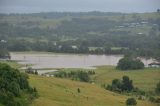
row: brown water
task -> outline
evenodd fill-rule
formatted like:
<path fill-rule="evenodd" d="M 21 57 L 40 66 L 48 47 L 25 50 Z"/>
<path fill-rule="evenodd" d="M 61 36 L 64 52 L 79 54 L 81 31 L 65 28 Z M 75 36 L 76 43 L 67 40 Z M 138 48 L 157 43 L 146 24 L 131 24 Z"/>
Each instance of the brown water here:
<path fill-rule="evenodd" d="M 30 54 L 24 53 L 11 53 L 11 59 L 14 60 L 19 60 L 19 63 L 22 64 L 33 64 L 33 68 L 95 68 L 91 66 L 109 65 L 111 65 L 116 66 L 119 60 L 120 59 L 124 56 L 122 55 L 88 55 L 70 54 L 58 54 L 36 53 L 28 53 Z M 142 58 L 141 60 L 144 62 L 145 66 L 147 66 L 147 64 L 153 62 L 153 60 L 151 59 L 147 60 Z"/>

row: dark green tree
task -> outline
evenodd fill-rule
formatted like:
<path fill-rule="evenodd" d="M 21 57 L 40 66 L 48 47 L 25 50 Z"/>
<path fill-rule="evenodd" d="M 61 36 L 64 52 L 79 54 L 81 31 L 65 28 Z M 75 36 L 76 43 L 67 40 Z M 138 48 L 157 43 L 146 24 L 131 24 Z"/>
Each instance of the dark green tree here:
<path fill-rule="evenodd" d="M 126 105 L 129 106 L 136 106 L 137 104 L 136 100 L 133 98 L 128 98 L 126 101 Z"/>
<path fill-rule="evenodd" d="M 159 82 L 156 87 L 155 92 L 159 94 L 160 94 L 160 82 Z"/>
<path fill-rule="evenodd" d="M 129 91 L 133 90 L 134 86 L 133 88 L 132 80 L 130 80 L 128 76 L 123 76 L 122 81 L 122 90 L 125 91 Z"/>
<path fill-rule="evenodd" d="M 116 68 L 122 70 L 127 70 L 132 69 L 130 70 L 143 69 L 144 67 L 144 63 L 139 60 L 140 59 L 136 59 L 129 57 L 125 57 L 121 59 L 120 59 Z"/>

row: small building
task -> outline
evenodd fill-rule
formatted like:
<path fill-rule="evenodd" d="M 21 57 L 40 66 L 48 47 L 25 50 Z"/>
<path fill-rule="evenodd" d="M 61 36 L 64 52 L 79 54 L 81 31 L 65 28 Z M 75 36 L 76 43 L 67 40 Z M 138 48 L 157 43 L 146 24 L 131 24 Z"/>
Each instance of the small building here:
<path fill-rule="evenodd" d="M 77 46 L 75 45 L 70 46 L 73 48 L 71 49 L 77 49 Z"/>
<path fill-rule="evenodd" d="M 155 67 L 160 68 L 160 63 L 152 63 L 148 64 L 148 67 Z"/>

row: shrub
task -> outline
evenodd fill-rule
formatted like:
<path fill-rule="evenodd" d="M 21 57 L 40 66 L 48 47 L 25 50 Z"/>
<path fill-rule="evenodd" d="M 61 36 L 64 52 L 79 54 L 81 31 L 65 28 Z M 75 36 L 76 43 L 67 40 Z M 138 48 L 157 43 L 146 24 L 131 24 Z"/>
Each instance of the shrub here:
<path fill-rule="evenodd" d="M 126 105 L 129 106 L 136 106 L 137 104 L 136 100 L 133 98 L 128 98 L 126 101 Z"/>
<path fill-rule="evenodd" d="M 80 89 L 78 87 L 77 92 L 80 93 Z"/>
<path fill-rule="evenodd" d="M 158 94 L 160 94 L 160 82 L 159 82 L 156 87 L 155 92 Z"/>

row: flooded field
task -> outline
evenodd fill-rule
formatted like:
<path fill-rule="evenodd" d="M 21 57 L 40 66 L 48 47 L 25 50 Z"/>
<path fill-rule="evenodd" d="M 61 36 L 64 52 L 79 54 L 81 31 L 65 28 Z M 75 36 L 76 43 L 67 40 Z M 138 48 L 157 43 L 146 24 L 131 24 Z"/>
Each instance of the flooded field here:
<path fill-rule="evenodd" d="M 14 60 L 18 61 L 21 64 L 33 64 L 33 68 L 95 68 L 91 66 L 95 66 L 106 65 L 111 65 L 116 66 L 119 60 L 120 59 L 124 56 L 122 55 L 88 55 L 70 54 L 63 54 L 45 53 L 25 53 L 21 52 L 23 53 L 11 53 L 11 59 Z M 152 59 L 148 59 L 148 60 L 142 58 L 141 60 L 144 62 L 145 66 L 146 66 L 153 61 Z"/>

